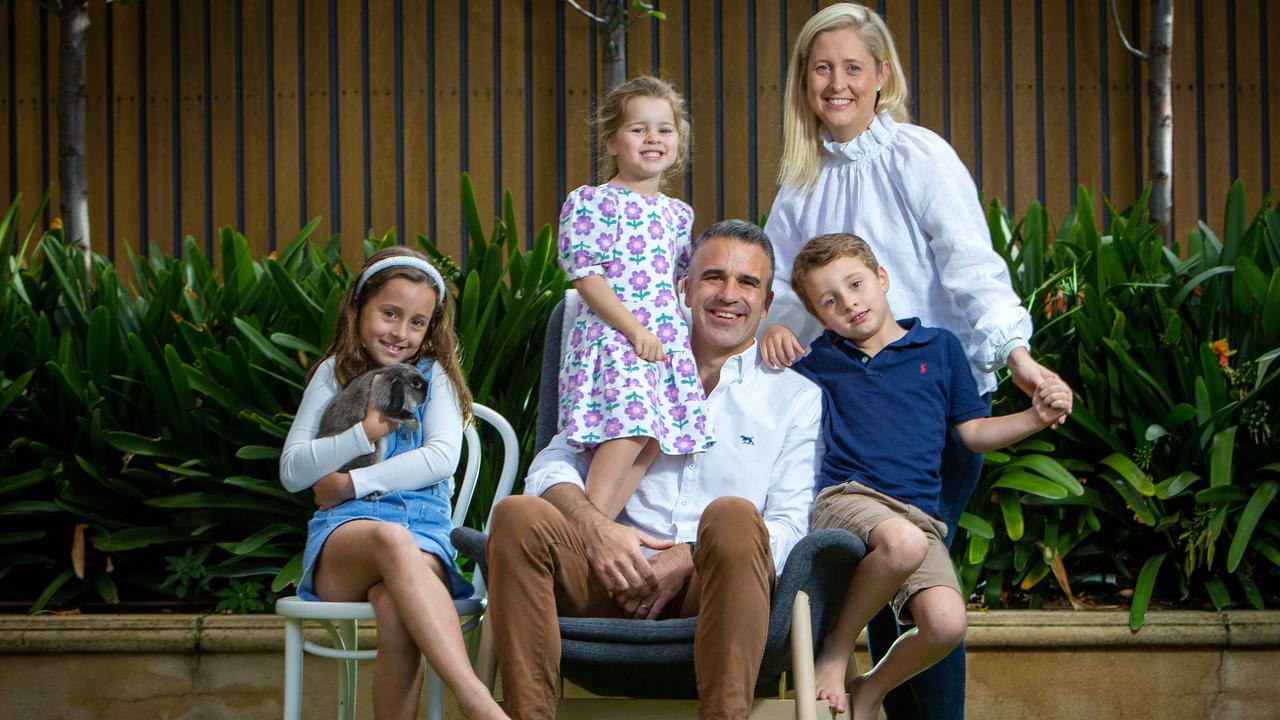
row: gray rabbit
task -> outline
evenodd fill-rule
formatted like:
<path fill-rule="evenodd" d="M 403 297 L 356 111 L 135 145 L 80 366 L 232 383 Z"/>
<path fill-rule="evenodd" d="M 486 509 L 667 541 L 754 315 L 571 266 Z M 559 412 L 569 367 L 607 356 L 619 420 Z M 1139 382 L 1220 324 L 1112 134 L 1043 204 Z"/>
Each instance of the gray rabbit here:
<path fill-rule="evenodd" d="M 427 382 L 418 369 L 408 364 L 396 363 L 369 371 L 352 380 L 329 404 L 322 417 L 317 437 L 333 436 L 346 431 L 366 416 L 371 388 L 374 396 L 374 406 L 389 419 L 416 432 L 419 425 L 415 410 L 427 400 Z M 346 471 L 371 465 L 382 460 L 386 452 L 387 441 L 385 437 L 378 440 L 374 452 L 354 458 L 339 470 Z"/>

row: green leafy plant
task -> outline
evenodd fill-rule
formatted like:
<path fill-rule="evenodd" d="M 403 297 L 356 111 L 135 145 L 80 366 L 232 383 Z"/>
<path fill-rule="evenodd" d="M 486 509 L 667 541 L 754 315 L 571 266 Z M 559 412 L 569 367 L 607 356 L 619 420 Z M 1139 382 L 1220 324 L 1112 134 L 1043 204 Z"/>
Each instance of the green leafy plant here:
<path fill-rule="evenodd" d="M 992 606 L 1011 593 L 1025 593 L 1033 606 L 1043 598 L 1040 582 L 1050 574 L 1075 605 L 1087 604 L 1072 591 L 1091 584 L 1132 590 L 1131 628 L 1141 627 L 1153 593 L 1185 601 L 1205 599 L 1220 608 L 1240 597 L 1259 609 L 1266 604 L 1260 584 L 1276 582 L 1280 525 L 1265 514 L 1277 492 L 1278 454 L 1271 439 L 1277 423 L 1273 363 L 1280 354 L 1280 223 L 1269 199 L 1251 219 L 1245 216 L 1243 187 L 1237 182 L 1229 193 L 1222 240 L 1202 223 L 1181 246 L 1165 247 L 1146 211 L 1146 195 L 1123 213 L 1108 205 L 1111 229 L 1106 235 L 1095 226 L 1093 194 L 1081 188 L 1076 206 L 1054 233 L 1046 212 L 1035 203 L 1016 225 L 996 201 L 987 212 L 993 240 L 1037 324 L 1035 346 L 1046 364 L 1061 373 L 1077 392 L 1075 412 L 1060 433 L 1042 435 L 1005 453 L 993 453 L 962 525 L 967 530 L 955 547 L 962 583 Z M 1025 406 L 1025 397 L 1009 382 L 996 395 L 997 411 Z"/>
<path fill-rule="evenodd" d="M 134 597 L 219 595 L 235 611 L 255 608 L 247 588 L 263 584 L 258 606 L 299 579 L 306 521 L 315 508 L 308 494 L 289 495 L 278 482 L 278 456 L 308 374 L 331 340 L 341 297 L 351 279 L 336 237 L 320 247 L 311 240 L 318 218 L 267 258 L 252 258 L 246 238 L 226 227 L 219 233 L 220 263 L 209 263 L 192 237 L 185 238 L 183 258 L 127 256 L 128 276 L 98 255 L 86 270 L 79 249 L 64 244 L 60 229 L 36 236 L 34 219 L 20 234 L 21 197 L 0 220 L 0 420 L 23 433 L 0 448 L 0 516 L 8 521 L 0 536 L 0 597 L 36 601 L 31 609 Z M 533 404 L 544 324 L 567 284 L 555 261 L 550 229 L 545 227 L 530 251 L 520 249 L 507 196 L 507 220 L 498 219 L 491 237 L 483 236 L 469 179 L 463 178 L 463 201 L 473 230 L 468 261 L 460 268 L 419 235 L 415 241 L 445 268 L 460 306 L 457 322 L 465 347 L 466 371 L 478 401 L 493 406 L 516 424 L 527 448 L 533 441 Z M 489 463 L 474 508 L 491 496 L 495 463 Z M 362 241 L 366 254 L 397 241 L 394 232 Z"/>

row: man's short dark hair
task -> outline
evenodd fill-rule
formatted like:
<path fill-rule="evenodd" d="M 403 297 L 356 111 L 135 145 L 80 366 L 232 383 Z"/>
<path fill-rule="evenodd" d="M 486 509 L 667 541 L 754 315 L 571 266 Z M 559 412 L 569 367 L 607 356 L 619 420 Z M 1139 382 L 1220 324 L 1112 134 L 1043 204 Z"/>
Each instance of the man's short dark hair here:
<path fill-rule="evenodd" d="M 772 245 L 762 228 L 753 223 L 738 219 L 728 219 L 717 222 L 708 227 L 693 240 L 690 247 L 690 261 L 695 256 L 700 248 L 706 241 L 716 237 L 732 239 L 746 244 L 760 247 L 768 257 L 769 263 L 769 275 L 765 290 L 770 291 L 775 272 L 775 259 Z"/>

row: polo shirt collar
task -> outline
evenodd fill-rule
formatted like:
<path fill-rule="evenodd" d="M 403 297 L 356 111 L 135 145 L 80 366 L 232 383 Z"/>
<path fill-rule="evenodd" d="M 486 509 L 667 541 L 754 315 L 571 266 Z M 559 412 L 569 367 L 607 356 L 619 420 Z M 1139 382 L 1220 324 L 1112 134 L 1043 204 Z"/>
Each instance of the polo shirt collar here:
<path fill-rule="evenodd" d="M 890 343 L 885 347 L 908 347 L 924 345 L 932 341 L 937 335 L 937 329 L 923 325 L 918 318 L 912 317 L 896 321 L 907 332 L 904 336 Z M 825 330 L 824 334 L 832 344 L 853 350 L 860 354 L 865 354 L 853 341 L 830 330 Z"/>

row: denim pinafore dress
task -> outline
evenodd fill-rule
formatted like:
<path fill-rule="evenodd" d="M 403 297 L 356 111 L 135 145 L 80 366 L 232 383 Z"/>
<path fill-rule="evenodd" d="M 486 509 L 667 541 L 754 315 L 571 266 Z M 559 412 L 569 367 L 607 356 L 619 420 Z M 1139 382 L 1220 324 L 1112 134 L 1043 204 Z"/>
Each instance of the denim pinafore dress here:
<path fill-rule="evenodd" d="M 415 490 L 397 490 L 385 493 L 372 493 L 364 497 L 349 500 L 328 510 L 318 510 L 308 524 L 306 544 L 303 557 L 303 576 L 298 588 L 298 595 L 307 600 L 321 600 L 314 592 L 314 570 L 322 548 L 331 533 L 343 524 L 355 520 L 374 520 L 395 523 L 409 530 L 421 550 L 437 557 L 444 566 L 449 577 L 449 590 L 455 599 L 471 597 L 474 591 L 472 585 L 459 573 L 456 563 L 457 553 L 448 538 L 452 529 L 451 513 L 452 477 L 443 477 Z M 427 381 L 428 394 L 425 402 L 416 409 L 420 427 L 415 431 L 402 427 L 388 436 L 387 459 L 422 447 L 425 410 L 431 399 L 433 361 L 424 358 L 417 366 Z"/>

